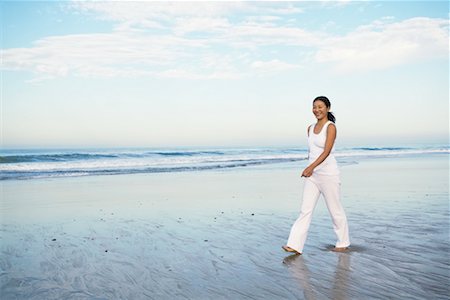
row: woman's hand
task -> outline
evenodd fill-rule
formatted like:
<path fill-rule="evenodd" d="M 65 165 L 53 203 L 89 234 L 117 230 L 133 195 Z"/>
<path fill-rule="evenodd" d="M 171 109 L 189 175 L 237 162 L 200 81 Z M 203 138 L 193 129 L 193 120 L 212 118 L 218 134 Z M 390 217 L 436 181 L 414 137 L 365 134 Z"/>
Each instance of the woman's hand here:
<path fill-rule="evenodd" d="M 310 177 L 313 173 L 314 168 L 312 166 L 308 166 L 308 167 L 304 169 L 302 173 L 302 177 Z"/>

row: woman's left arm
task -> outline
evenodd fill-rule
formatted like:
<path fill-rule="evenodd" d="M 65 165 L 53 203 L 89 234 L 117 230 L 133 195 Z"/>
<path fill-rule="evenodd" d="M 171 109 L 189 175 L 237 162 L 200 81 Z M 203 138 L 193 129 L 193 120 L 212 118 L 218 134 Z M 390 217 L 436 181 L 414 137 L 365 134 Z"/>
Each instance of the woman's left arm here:
<path fill-rule="evenodd" d="M 329 155 L 333 147 L 336 137 L 337 132 L 336 127 L 334 124 L 329 124 L 327 128 L 327 136 L 326 138 L 324 150 L 320 156 L 311 164 L 304 170 L 302 176 L 309 177 L 312 175 L 314 168 L 315 168 L 323 162 Z"/>

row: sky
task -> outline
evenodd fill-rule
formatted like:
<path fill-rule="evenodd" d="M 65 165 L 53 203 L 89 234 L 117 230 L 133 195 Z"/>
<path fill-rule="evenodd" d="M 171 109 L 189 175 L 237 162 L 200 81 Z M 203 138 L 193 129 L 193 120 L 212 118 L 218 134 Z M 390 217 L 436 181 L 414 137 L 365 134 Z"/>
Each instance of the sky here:
<path fill-rule="evenodd" d="M 396 146 L 427 143 L 448 144 L 449 134 L 449 5 L 447 1 L 367 1 L 225 2 L 118 2 L 66 1 L 62 2 L 2 1 L 0 5 L 1 45 L 1 146 L 5 148 L 54 147 L 298 147 L 306 145 L 306 128 L 317 121 L 312 113 L 312 101 L 316 96 L 325 95 L 331 100 L 331 110 L 336 116 L 337 135 L 336 146 Z"/>

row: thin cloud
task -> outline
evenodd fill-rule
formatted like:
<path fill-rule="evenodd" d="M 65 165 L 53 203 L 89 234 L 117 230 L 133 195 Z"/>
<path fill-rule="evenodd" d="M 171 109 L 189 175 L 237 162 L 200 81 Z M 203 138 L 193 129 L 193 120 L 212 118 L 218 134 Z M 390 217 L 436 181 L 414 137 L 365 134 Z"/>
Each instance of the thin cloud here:
<path fill-rule="evenodd" d="M 177 17 L 216 17 L 225 16 L 235 12 L 244 13 L 248 15 L 280 15 L 285 16 L 291 14 L 296 14 L 303 13 L 304 9 L 300 7 L 301 3 L 283 2 L 258 2 L 257 6 L 253 2 L 237 1 L 218 1 L 206 2 L 202 1 L 192 2 L 182 2 L 138 1 L 134 2 L 120 1 L 95 2 L 89 1 L 74 1 L 67 5 L 68 9 L 79 11 L 85 13 L 91 13 L 98 18 L 117 21 L 140 20 L 166 20 L 170 21 Z"/>
<path fill-rule="evenodd" d="M 2 50 L 3 64 L 3 69 L 12 70 L 28 70 L 44 76 L 66 76 L 70 74 L 81 76 L 85 74 L 104 76 L 111 77 L 107 74 L 128 75 L 157 74 L 150 72 L 144 72 L 143 68 L 156 71 L 163 67 L 184 59 L 189 56 L 186 51 L 205 47 L 205 43 L 200 40 L 194 40 L 173 36 L 158 36 L 116 33 L 105 34 L 91 34 L 56 36 L 46 38 L 36 41 L 32 48 L 15 48 Z M 130 70 L 124 72 L 127 68 Z"/>
<path fill-rule="evenodd" d="M 301 13 L 301 8 L 293 5 L 276 5 L 269 3 L 204 2 L 194 3 L 134 2 L 77 2 L 69 4 L 71 8 L 104 19 L 112 20 L 116 23 L 110 33 L 75 34 L 48 37 L 35 41 L 32 47 L 2 49 L 3 70 L 30 71 L 36 74 L 35 81 L 73 75 L 92 78 L 125 77 L 151 77 L 201 79 L 237 79 L 257 74 L 280 72 L 300 67 L 304 64 L 317 63 L 329 64 L 337 72 L 356 72 L 387 68 L 420 60 L 448 57 L 448 20 L 419 17 L 397 22 L 390 16 L 359 27 L 344 36 L 331 35 L 325 31 L 311 31 L 297 26 L 282 24 L 286 16 L 280 17 L 283 13 Z M 283 51 L 267 51 L 272 45 L 281 50 L 297 51 L 297 61 L 280 56 Z M 231 12 L 240 12 L 239 18 L 232 18 Z M 308 53 L 307 61 L 302 53 Z M 260 8 L 262 12 L 255 13 Z"/>
<path fill-rule="evenodd" d="M 256 61 L 252 63 L 251 67 L 257 71 L 267 73 L 278 72 L 293 69 L 300 67 L 297 65 L 291 64 L 284 62 L 281 61 L 277 59 L 273 59 L 275 60 L 265 61 Z"/>
<path fill-rule="evenodd" d="M 177 35 L 184 35 L 188 33 L 197 32 L 203 32 L 218 33 L 223 32 L 229 30 L 232 26 L 226 18 L 216 18 L 196 17 L 190 18 L 186 17 L 184 18 L 178 18 L 173 28 L 173 32 Z"/>
<path fill-rule="evenodd" d="M 362 71 L 378 69 L 383 69 L 410 62 L 439 58 L 444 58 L 448 57 L 448 20 L 418 17 L 398 22 L 386 23 L 390 18 L 385 18 L 368 25 L 359 27 L 354 31 L 343 37 L 336 37 L 327 39 L 317 52 L 316 57 L 317 62 L 324 63 L 334 63 L 334 69 L 340 72 L 347 72 Z"/>
<path fill-rule="evenodd" d="M 112 1 L 102 2 L 80 1 L 75 1 L 68 4 L 68 8 L 87 14 L 91 14 L 97 18 L 122 22 L 131 21 L 152 21 L 171 22 L 178 17 L 216 17 L 226 15 L 234 10 L 241 11 L 248 5 L 244 2 L 153 2 L 147 2 L 143 1 L 129 2 Z"/>

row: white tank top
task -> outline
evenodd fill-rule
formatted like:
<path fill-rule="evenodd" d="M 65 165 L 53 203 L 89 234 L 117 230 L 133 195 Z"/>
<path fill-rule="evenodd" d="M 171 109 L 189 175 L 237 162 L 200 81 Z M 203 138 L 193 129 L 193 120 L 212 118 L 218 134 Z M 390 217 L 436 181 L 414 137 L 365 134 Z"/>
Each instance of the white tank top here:
<path fill-rule="evenodd" d="M 319 134 L 314 134 L 314 128 L 316 124 L 312 124 L 309 129 L 308 143 L 309 151 L 309 164 L 313 163 L 319 156 L 323 153 L 325 145 L 327 133 L 327 128 L 331 121 L 327 121 L 324 125 Z M 313 174 L 324 175 L 339 175 L 340 173 L 336 160 L 334 156 L 334 144 L 328 157 L 319 165 L 314 169 Z"/>

